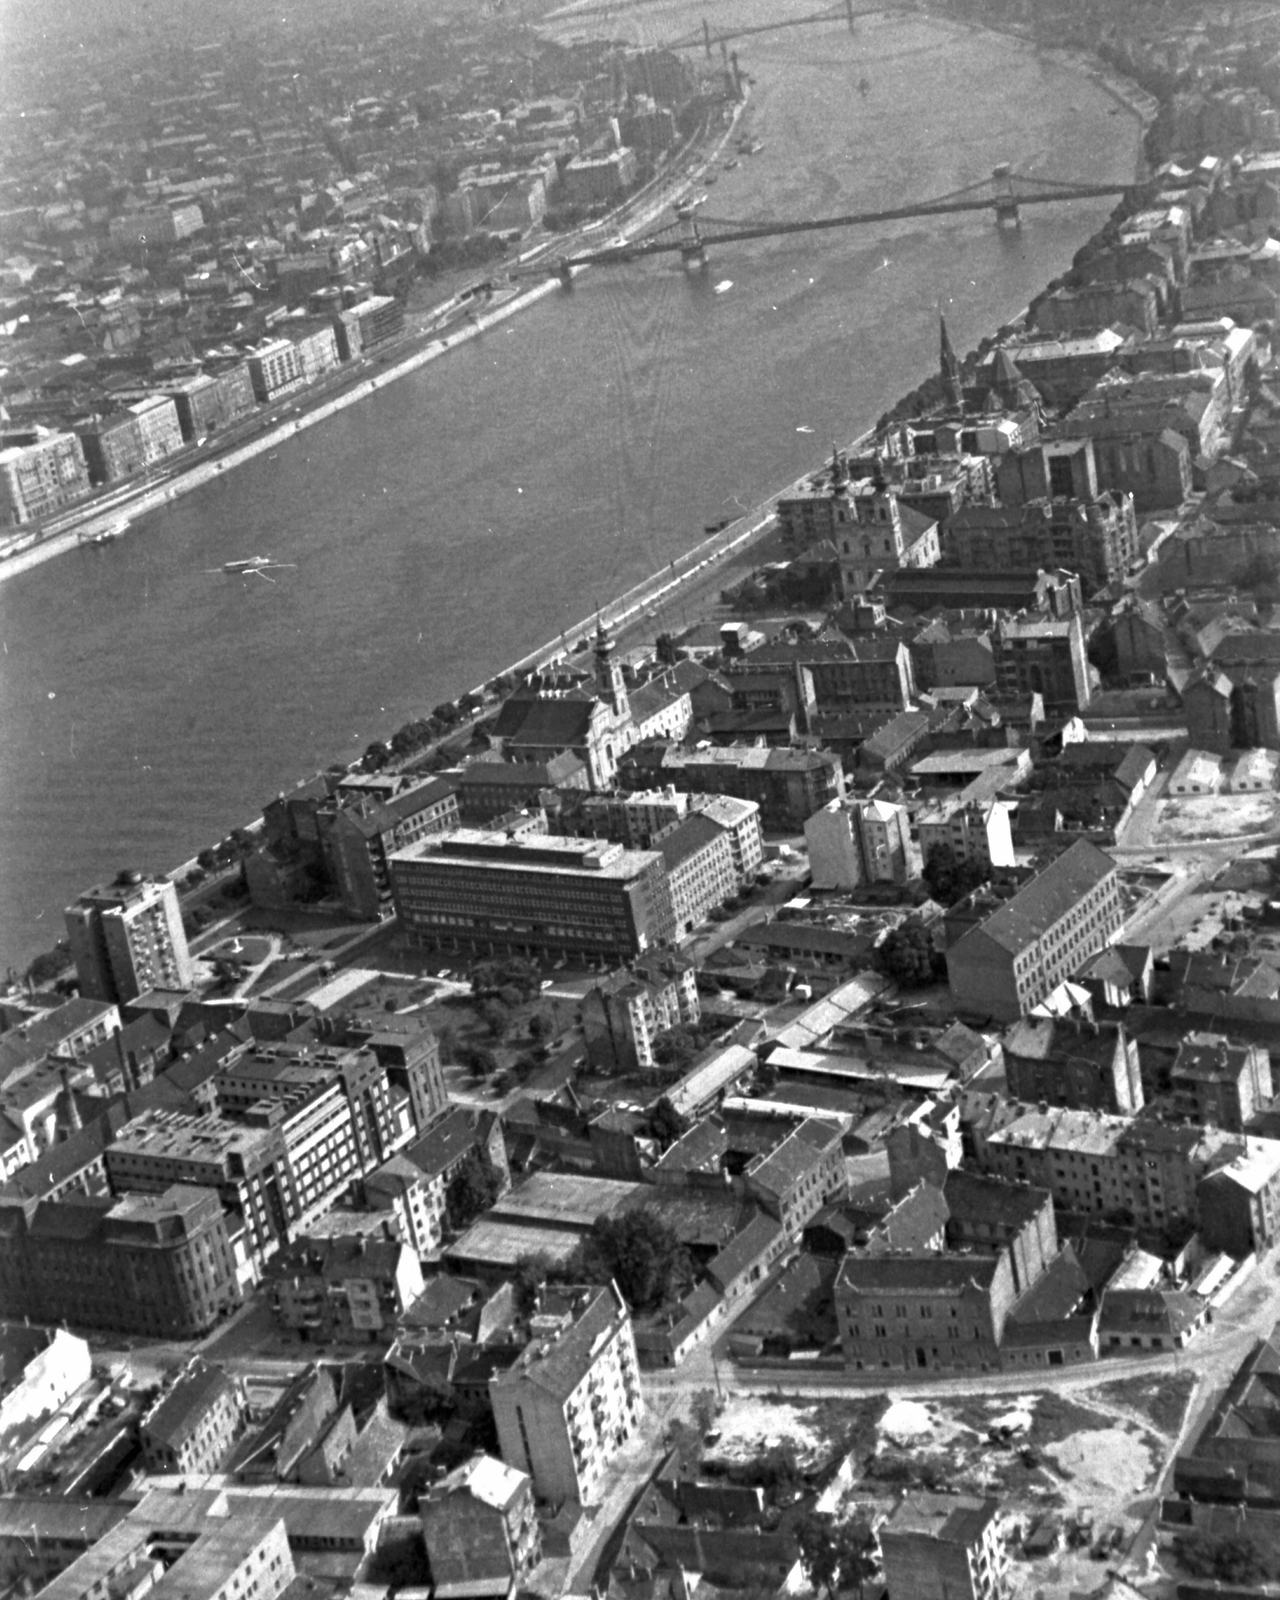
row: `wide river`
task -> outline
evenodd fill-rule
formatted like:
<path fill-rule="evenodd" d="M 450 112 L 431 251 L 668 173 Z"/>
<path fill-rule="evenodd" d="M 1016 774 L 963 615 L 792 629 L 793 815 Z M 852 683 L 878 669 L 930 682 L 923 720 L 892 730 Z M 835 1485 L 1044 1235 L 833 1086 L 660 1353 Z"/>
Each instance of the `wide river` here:
<path fill-rule="evenodd" d="M 62 934 L 61 909 L 76 891 L 127 864 L 163 871 L 254 814 L 273 794 L 499 670 L 688 547 L 707 522 L 752 505 L 868 424 L 935 365 L 940 304 L 961 353 L 1022 308 L 1103 220 L 1107 201 L 1033 208 L 1016 234 L 981 213 L 721 246 L 703 277 L 685 275 L 676 257 L 593 271 L 510 321 L 137 525 L 116 545 L 75 550 L 0 586 L 0 965 L 21 964 Z M 1057 178 L 1132 179 L 1139 127 L 1090 81 L 1010 39 L 935 21 L 861 20 L 855 37 L 842 25 L 801 27 L 742 40 L 741 64 L 756 79 L 748 125 L 766 147 L 719 177 L 706 210 L 723 218 L 790 218 L 868 209 L 937 197 L 984 178 L 998 161 Z M 776 16 L 787 0 L 732 0 L 617 12 L 608 33 L 653 42 L 689 31 L 706 12 L 714 27 Z M 292 565 L 265 578 L 227 578 L 221 564 L 259 553 Z"/>

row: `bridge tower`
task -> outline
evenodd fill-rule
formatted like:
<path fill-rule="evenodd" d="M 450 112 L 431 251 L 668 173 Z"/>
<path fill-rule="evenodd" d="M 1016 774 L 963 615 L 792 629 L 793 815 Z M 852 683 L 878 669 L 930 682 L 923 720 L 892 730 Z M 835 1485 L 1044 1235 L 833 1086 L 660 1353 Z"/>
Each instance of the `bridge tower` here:
<path fill-rule="evenodd" d="M 685 203 L 678 206 L 676 210 L 681 236 L 681 259 L 687 269 L 705 269 L 707 262 L 705 246 L 698 227 L 695 204 Z"/>
<path fill-rule="evenodd" d="M 573 282 L 573 272 L 568 257 L 562 256 L 558 257 L 557 272 L 561 285 L 566 289 L 572 288 Z"/>
<path fill-rule="evenodd" d="M 993 169 L 992 180 L 995 194 L 994 203 L 997 225 L 1010 224 L 1016 228 L 1020 228 L 1020 216 L 1018 204 L 1014 193 L 1012 169 L 1008 162 L 999 164 Z"/>

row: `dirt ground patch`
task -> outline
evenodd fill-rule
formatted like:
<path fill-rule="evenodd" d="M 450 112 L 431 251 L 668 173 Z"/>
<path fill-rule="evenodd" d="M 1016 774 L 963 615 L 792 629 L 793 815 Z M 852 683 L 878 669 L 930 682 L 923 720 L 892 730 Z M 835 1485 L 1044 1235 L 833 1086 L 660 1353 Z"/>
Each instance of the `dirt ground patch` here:
<path fill-rule="evenodd" d="M 1088 1392 L 1105 1404 L 1123 1407 L 1144 1417 L 1161 1433 L 1172 1439 L 1176 1438 L 1182 1426 L 1196 1382 L 1195 1374 L 1180 1373 L 1170 1378 L 1129 1378 L 1102 1385 Z"/>
<path fill-rule="evenodd" d="M 1276 826 L 1280 818 L 1280 805 L 1274 793 L 1178 797 L 1161 801 L 1151 841 L 1154 845 L 1230 837 L 1263 832 Z"/>
<path fill-rule="evenodd" d="M 1152 1469 L 1152 1452 L 1134 1428 L 1130 1425 L 1076 1433 L 1049 1447 L 1048 1451 L 1061 1471 L 1070 1474 L 1075 1491 L 1084 1501 L 1126 1502 L 1139 1496 L 1147 1485 Z"/>

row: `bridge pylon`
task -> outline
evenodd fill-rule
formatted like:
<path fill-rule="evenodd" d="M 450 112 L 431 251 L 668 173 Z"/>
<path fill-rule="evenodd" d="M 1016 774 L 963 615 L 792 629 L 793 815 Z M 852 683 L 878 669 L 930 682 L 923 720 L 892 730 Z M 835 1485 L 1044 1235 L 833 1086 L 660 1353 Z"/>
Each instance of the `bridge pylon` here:
<path fill-rule="evenodd" d="M 1014 193 L 1012 167 L 1008 162 L 998 164 L 993 170 L 992 179 L 995 192 L 994 206 L 997 226 L 1009 225 L 1020 229 L 1020 214 L 1017 199 Z"/>
<path fill-rule="evenodd" d="M 567 257 L 561 256 L 558 260 L 556 271 L 562 287 L 566 289 L 572 288 L 573 282 L 573 274 L 572 267 Z"/>
<path fill-rule="evenodd" d="M 707 264 L 706 248 L 698 227 L 695 204 L 685 203 L 678 206 L 676 210 L 680 231 L 680 247 L 681 259 L 687 270 L 703 270 Z"/>
<path fill-rule="evenodd" d="M 708 21 L 704 15 L 702 22 L 704 44 L 706 59 L 712 59 L 712 46 L 711 35 Z"/>

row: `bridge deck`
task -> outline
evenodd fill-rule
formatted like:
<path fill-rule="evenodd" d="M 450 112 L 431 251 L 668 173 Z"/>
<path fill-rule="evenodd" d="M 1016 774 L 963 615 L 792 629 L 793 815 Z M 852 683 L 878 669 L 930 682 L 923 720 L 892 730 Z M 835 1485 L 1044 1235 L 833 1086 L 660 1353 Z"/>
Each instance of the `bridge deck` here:
<path fill-rule="evenodd" d="M 753 223 L 703 219 L 693 236 L 674 223 L 654 234 L 628 244 L 566 257 L 570 266 L 623 262 L 647 256 L 679 251 L 696 244 L 718 244 L 932 216 L 1052 203 L 1073 199 L 1087 199 L 1123 196 L 1131 186 L 1116 184 L 1063 185 L 1043 179 L 1044 188 L 999 190 L 990 188 L 984 195 L 945 199 L 905 206 L 819 218 Z"/>

